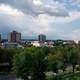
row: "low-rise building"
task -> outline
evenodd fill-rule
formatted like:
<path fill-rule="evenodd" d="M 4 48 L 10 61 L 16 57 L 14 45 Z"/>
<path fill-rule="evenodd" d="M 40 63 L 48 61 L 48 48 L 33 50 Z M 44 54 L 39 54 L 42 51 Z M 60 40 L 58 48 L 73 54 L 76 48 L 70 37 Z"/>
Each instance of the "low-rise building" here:
<path fill-rule="evenodd" d="M 5 42 L 7 43 L 3 43 L 2 47 L 3 45 L 3 48 L 23 48 L 23 46 L 17 43 L 11 43 Z"/>
<path fill-rule="evenodd" d="M 37 41 L 32 41 L 31 43 L 33 46 L 40 47 L 40 43 Z"/>

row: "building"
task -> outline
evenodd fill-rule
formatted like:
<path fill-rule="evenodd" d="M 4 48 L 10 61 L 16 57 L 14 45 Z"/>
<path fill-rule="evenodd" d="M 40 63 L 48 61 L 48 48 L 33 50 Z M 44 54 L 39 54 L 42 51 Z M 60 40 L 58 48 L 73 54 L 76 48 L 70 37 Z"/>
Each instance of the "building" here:
<path fill-rule="evenodd" d="M 25 48 L 23 46 L 17 43 L 11 43 L 5 42 L 7 43 L 3 43 L 2 48 Z"/>
<path fill-rule="evenodd" d="M 1 41 L 1 33 L 0 35 L 0 43 Z"/>
<path fill-rule="evenodd" d="M 45 42 L 46 40 L 46 35 L 42 34 L 38 35 L 38 41 L 41 42 Z"/>
<path fill-rule="evenodd" d="M 31 44 L 36 47 L 40 47 L 40 43 L 37 41 L 32 41 Z"/>
<path fill-rule="evenodd" d="M 63 44 L 66 45 L 72 45 L 76 44 L 74 40 L 64 40 Z"/>
<path fill-rule="evenodd" d="M 21 33 L 14 31 L 12 33 L 11 31 L 8 35 L 8 42 L 14 42 L 12 43 L 16 42 L 19 43 L 21 40 Z"/>
<path fill-rule="evenodd" d="M 74 45 L 75 44 L 74 40 L 54 40 L 54 46 L 59 45 Z"/>
<path fill-rule="evenodd" d="M 17 48 L 18 46 L 18 44 L 16 43 L 3 43 L 3 48 Z"/>
<path fill-rule="evenodd" d="M 59 45 L 63 45 L 63 43 L 64 41 L 59 39 L 58 40 L 54 40 L 54 46 Z"/>

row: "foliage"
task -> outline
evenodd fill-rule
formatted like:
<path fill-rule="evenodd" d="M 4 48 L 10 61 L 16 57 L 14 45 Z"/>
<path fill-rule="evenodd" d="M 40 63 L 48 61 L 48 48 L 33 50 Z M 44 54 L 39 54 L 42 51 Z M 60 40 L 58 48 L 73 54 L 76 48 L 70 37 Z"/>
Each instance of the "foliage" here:
<path fill-rule="evenodd" d="M 74 46 L 72 45 L 58 45 L 54 47 L 49 48 L 51 47 L 41 47 L 27 46 L 23 49 L 18 48 L 16 49 L 0 49 L 0 64 L 5 63 L 7 63 L 8 62 L 10 66 L 9 65 L 9 70 L 11 70 L 11 68 L 14 70 L 17 75 L 18 76 L 20 77 L 28 80 L 30 78 L 33 80 L 45 80 L 45 73 L 48 72 L 52 71 L 54 73 L 58 74 L 60 69 L 61 71 L 62 69 L 63 73 L 68 72 L 65 70 L 69 67 L 72 67 L 73 70 L 71 71 L 74 72 L 78 70 L 79 70 L 80 66 L 80 47 L 79 47 L 75 45 Z M 76 65 L 79 65 L 78 69 L 76 69 Z M 5 68 L 4 70 L 6 71 Z"/>
<path fill-rule="evenodd" d="M 47 65 L 46 66 L 47 62 L 45 58 L 45 55 L 41 49 L 39 48 L 33 47 L 29 47 L 27 48 L 22 52 L 21 53 L 16 55 L 14 58 L 13 63 L 14 68 L 13 68 L 16 72 L 17 75 L 22 78 L 26 80 L 27 79 L 28 80 L 30 76 L 32 80 L 44 80 L 45 78 L 45 72 Z"/>
<path fill-rule="evenodd" d="M 12 60 L 14 55 L 16 54 L 17 50 L 15 49 L 0 49 L 0 72 L 7 72 L 11 71 L 12 65 Z"/>

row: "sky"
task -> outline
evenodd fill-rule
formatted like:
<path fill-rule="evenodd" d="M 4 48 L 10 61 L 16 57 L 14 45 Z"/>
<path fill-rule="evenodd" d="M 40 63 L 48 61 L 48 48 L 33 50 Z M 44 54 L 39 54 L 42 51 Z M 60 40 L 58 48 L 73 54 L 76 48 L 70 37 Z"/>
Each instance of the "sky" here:
<path fill-rule="evenodd" d="M 80 0 L 0 0 L 0 32 L 2 35 L 2 37 L 6 38 L 8 33 L 14 30 L 15 30 L 22 33 L 22 38 L 36 38 L 38 34 L 45 34 L 47 37 L 47 39 L 61 39 L 76 40 L 74 41 L 80 40 Z"/>

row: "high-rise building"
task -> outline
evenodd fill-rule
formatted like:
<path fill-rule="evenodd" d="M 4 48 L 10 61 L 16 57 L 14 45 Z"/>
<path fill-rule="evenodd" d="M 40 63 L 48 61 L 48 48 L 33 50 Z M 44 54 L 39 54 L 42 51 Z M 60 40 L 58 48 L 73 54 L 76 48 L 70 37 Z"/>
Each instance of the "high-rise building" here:
<path fill-rule="evenodd" d="M 1 33 L 0 35 L 0 43 L 1 41 Z"/>
<path fill-rule="evenodd" d="M 14 31 L 12 32 L 10 32 L 8 36 L 8 42 L 17 42 L 17 43 L 21 41 L 21 33 Z"/>
<path fill-rule="evenodd" d="M 46 40 L 46 35 L 42 34 L 38 35 L 38 40 L 41 42 L 45 42 Z"/>

